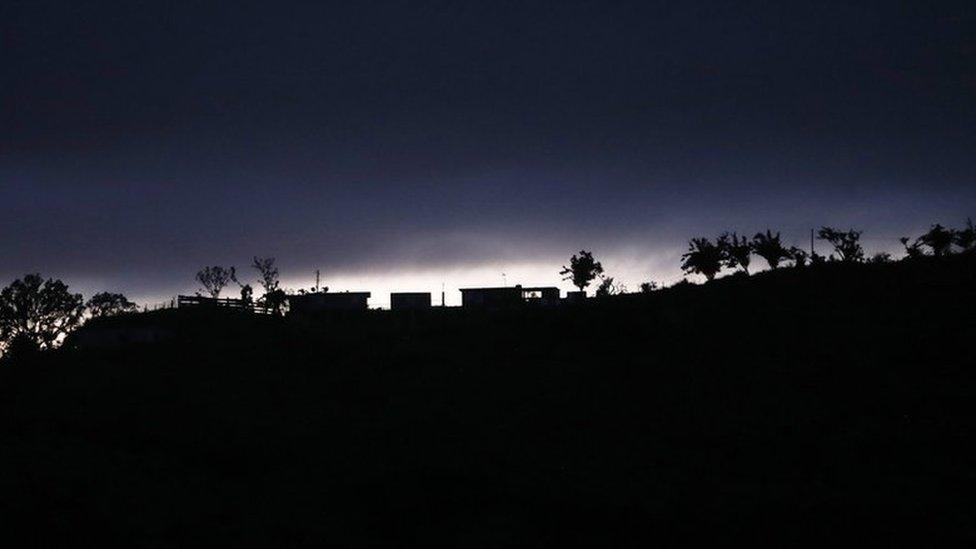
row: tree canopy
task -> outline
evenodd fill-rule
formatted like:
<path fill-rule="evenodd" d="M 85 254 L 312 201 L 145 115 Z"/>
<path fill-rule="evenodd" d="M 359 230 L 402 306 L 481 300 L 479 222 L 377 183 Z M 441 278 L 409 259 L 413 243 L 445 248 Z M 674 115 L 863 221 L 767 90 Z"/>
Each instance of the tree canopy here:
<path fill-rule="evenodd" d="M 831 244 L 842 262 L 859 262 L 864 260 L 864 251 L 860 244 L 861 231 L 850 229 L 847 232 L 824 226 L 818 231 L 817 238 L 820 240 L 824 240 Z"/>
<path fill-rule="evenodd" d="M 219 298 L 221 292 L 228 283 L 235 278 L 236 274 L 234 266 L 228 269 L 221 266 L 213 266 L 211 267 L 206 267 L 197 273 L 196 278 L 213 299 Z"/>
<path fill-rule="evenodd" d="M 792 254 L 782 243 L 779 231 L 774 234 L 768 229 L 763 233 L 757 233 L 753 238 L 751 245 L 752 251 L 765 260 L 771 269 L 776 269 L 782 261 L 791 258 Z"/>
<path fill-rule="evenodd" d="M 564 266 L 559 274 L 563 275 L 563 279 L 572 281 L 572 284 L 582 291 L 595 279 L 603 273 L 603 268 L 600 262 L 594 261 L 592 253 L 585 250 L 581 250 L 578 255 L 574 254 L 571 258 L 569 267 Z"/>
<path fill-rule="evenodd" d="M 722 251 L 719 247 L 706 238 L 693 238 L 689 243 L 689 251 L 682 255 L 682 269 L 687 273 L 704 275 L 708 281 L 713 280 L 716 275 L 721 270 L 724 258 Z"/>
<path fill-rule="evenodd" d="M 70 331 L 80 324 L 84 311 L 82 295 L 70 293 L 67 286 L 60 280 L 49 279 L 45 281 L 40 274 L 29 274 L 14 281 L 0 292 L 0 344 L 6 346 L 15 340 L 39 350 L 52 348 Z"/>
<path fill-rule="evenodd" d="M 101 292 L 96 294 L 89 299 L 86 305 L 88 311 L 92 317 L 114 316 L 120 314 L 137 310 L 137 305 L 129 300 L 126 296 L 120 293 Z"/>

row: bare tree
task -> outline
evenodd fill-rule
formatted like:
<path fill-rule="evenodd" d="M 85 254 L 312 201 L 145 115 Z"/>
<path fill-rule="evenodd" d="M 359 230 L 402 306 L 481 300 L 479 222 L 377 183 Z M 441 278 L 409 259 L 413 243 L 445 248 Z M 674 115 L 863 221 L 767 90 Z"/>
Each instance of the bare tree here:
<path fill-rule="evenodd" d="M 264 258 L 254 257 L 252 267 L 259 272 L 260 282 L 266 296 L 278 289 L 279 285 L 279 272 L 275 264 L 275 257 L 270 257 Z"/>
<path fill-rule="evenodd" d="M 736 232 L 729 233 L 725 232 L 719 238 L 717 242 L 718 247 L 723 252 L 725 266 L 731 269 L 735 269 L 739 267 L 748 275 L 751 258 L 752 248 L 746 236 L 739 237 Z"/>
<path fill-rule="evenodd" d="M 255 256 L 253 259 L 252 267 L 258 271 L 261 285 L 264 291 L 263 295 L 258 301 L 271 309 L 274 314 L 279 315 L 283 313 L 288 300 L 287 295 L 279 286 L 279 271 L 275 264 L 275 257 L 260 258 Z M 305 293 L 303 290 L 299 293 Z M 328 291 L 327 287 L 324 291 Z"/>
<path fill-rule="evenodd" d="M 707 238 L 693 238 L 689 243 L 689 251 L 682 255 L 682 269 L 687 273 L 704 275 L 707 281 L 711 281 L 721 270 L 724 257 L 721 250 Z"/>
<path fill-rule="evenodd" d="M 583 250 L 581 250 L 578 255 L 574 254 L 571 258 L 570 263 L 570 267 L 563 266 L 559 274 L 563 276 L 563 280 L 571 280 L 574 285 L 582 291 L 596 278 L 603 273 L 602 265 L 594 260 L 591 252 Z"/>
<path fill-rule="evenodd" d="M 125 313 L 133 312 L 137 309 L 137 305 L 129 300 L 124 294 L 119 293 L 101 292 L 93 296 L 87 301 L 86 308 L 92 317 L 101 317 L 114 316 Z"/>
<path fill-rule="evenodd" d="M 752 251 L 765 260 L 771 269 L 776 269 L 780 262 L 791 257 L 790 251 L 785 248 L 782 244 L 779 231 L 774 235 L 769 229 L 764 233 L 757 233 L 753 238 L 751 245 Z"/>
<path fill-rule="evenodd" d="M 864 252 L 859 242 L 862 232 L 851 229 L 845 232 L 837 230 L 830 227 L 821 227 L 816 238 L 829 242 L 834 247 L 834 251 L 838 254 L 840 261 L 845 262 L 858 262 L 863 261 L 864 256 Z"/>
<path fill-rule="evenodd" d="M 82 295 L 69 293 L 67 286 L 62 281 L 50 279 L 44 281 L 39 274 L 28 274 L 22 278 L 14 281 L 0 292 L 0 346 L 21 345 L 30 349 L 48 349 L 53 347 L 68 333 L 80 324 L 84 311 Z"/>
<path fill-rule="evenodd" d="M 219 298 L 220 293 L 227 284 L 236 277 L 235 267 L 231 267 L 227 269 L 221 266 L 214 266 L 212 267 L 206 267 L 197 273 L 196 279 L 214 299 Z"/>

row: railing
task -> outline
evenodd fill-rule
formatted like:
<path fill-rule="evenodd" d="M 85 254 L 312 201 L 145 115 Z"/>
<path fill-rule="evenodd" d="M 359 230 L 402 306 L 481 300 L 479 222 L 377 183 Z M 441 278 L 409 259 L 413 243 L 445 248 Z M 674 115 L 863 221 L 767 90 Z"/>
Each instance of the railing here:
<path fill-rule="evenodd" d="M 261 314 L 272 314 L 272 309 L 252 302 L 246 302 L 240 299 L 228 298 L 214 298 L 199 296 L 187 296 L 179 295 L 176 301 L 177 308 L 197 307 L 220 308 L 224 308 Z"/>

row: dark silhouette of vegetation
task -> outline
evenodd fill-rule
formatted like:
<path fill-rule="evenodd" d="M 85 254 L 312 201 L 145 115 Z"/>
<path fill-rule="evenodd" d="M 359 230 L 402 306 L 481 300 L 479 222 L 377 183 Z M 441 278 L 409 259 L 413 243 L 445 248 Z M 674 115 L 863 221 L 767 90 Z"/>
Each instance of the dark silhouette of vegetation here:
<path fill-rule="evenodd" d="M 872 264 L 882 264 L 891 263 L 893 259 L 889 252 L 880 252 L 875 254 L 868 258 L 867 263 Z"/>
<path fill-rule="evenodd" d="M 707 281 L 711 281 L 720 271 L 723 265 L 724 257 L 721 249 L 706 238 L 693 238 L 689 243 L 689 251 L 682 255 L 682 269 L 687 273 L 704 275 Z"/>
<path fill-rule="evenodd" d="M 86 304 L 86 309 L 92 317 L 96 317 L 114 316 L 120 314 L 133 312 L 137 310 L 137 305 L 133 302 L 129 301 L 127 297 L 120 293 L 101 292 L 91 297 Z"/>
<path fill-rule="evenodd" d="M 272 291 L 266 294 L 258 301 L 271 310 L 273 314 L 280 315 L 284 313 L 285 307 L 288 303 L 288 295 L 280 288 Z"/>
<path fill-rule="evenodd" d="M 574 254 L 571 258 L 570 263 L 570 267 L 563 266 L 559 274 L 563 276 L 563 280 L 568 280 L 581 291 L 585 291 L 585 288 L 595 279 L 604 272 L 601 263 L 594 260 L 591 252 L 585 250 L 581 250 L 578 255 Z"/>
<path fill-rule="evenodd" d="M 279 273 L 278 269 L 275 265 L 275 257 L 270 257 L 262 258 L 254 256 L 252 266 L 259 274 L 259 281 L 265 294 L 257 301 L 271 310 L 273 314 L 280 315 L 284 313 L 285 306 L 287 305 L 287 294 L 279 286 Z M 328 291 L 328 288 L 324 288 L 323 291 Z M 298 293 L 305 293 L 301 291 Z"/>
<path fill-rule="evenodd" d="M 776 269 L 783 260 L 791 258 L 791 252 L 782 245 L 779 231 L 774 235 L 768 228 L 765 233 L 757 233 L 753 238 L 751 245 L 753 252 L 765 260 L 771 269 Z"/>
<path fill-rule="evenodd" d="M 745 236 L 739 237 L 736 232 L 726 232 L 719 237 L 717 244 L 723 255 L 725 266 L 731 269 L 741 268 L 748 275 L 751 258 L 752 250 L 752 246 L 749 241 Z"/>
<path fill-rule="evenodd" d="M 250 312 L 254 303 L 253 296 L 253 287 L 247 283 L 243 283 L 238 279 L 236 271 L 232 270 L 232 279 L 238 286 L 240 290 L 240 299 L 242 307 L 242 310 Z"/>
<path fill-rule="evenodd" d="M 653 281 L 646 281 L 648 282 L 643 282 L 639 285 L 639 289 L 640 293 L 647 294 L 653 292 L 657 290 L 659 286 L 657 282 Z"/>
<path fill-rule="evenodd" d="M 795 246 L 791 246 L 788 251 L 789 253 L 789 258 L 793 260 L 794 266 L 799 268 L 806 266 L 809 258 L 808 253 L 804 250 Z"/>
<path fill-rule="evenodd" d="M 922 257 L 925 255 L 920 243 L 917 239 L 913 242 L 911 241 L 910 237 L 901 237 L 899 240 L 904 247 L 906 252 L 906 257 L 912 259 Z"/>
<path fill-rule="evenodd" d="M 963 229 L 955 231 L 954 236 L 954 243 L 960 248 L 963 253 L 973 252 L 976 248 L 976 229 L 974 226 L 971 218 L 967 218 L 966 224 Z"/>
<path fill-rule="evenodd" d="M 279 272 L 276 266 L 274 257 L 260 258 L 255 256 L 253 259 L 252 267 L 258 271 L 260 280 L 259 281 L 264 291 L 265 297 L 279 288 Z"/>
<path fill-rule="evenodd" d="M 43 350 L 52 348 L 66 335 L 80 324 L 84 311 L 82 295 L 70 293 L 67 286 L 60 280 L 49 279 L 45 281 L 39 274 L 29 274 L 14 281 L 0 292 L 0 345 L 6 346 L 15 343 L 15 347 Z"/>
<path fill-rule="evenodd" d="M 205 290 L 213 298 L 219 298 L 221 292 L 236 275 L 234 266 L 227 269 L 221 266 L 214 266 L 212 267 L 206 267 L 197 273 L 196 278 L 199 283 L 203 286 Z"/>
<path fill-rule="evenodd" d="M 859 243 L 861 232 L 851 229 L 845 232 L 837 230 L 833 228 L 824 226 L 818 232 L 816 237 L 820 240 L 824 240 L 831 244 L 842 262 L 856 262 L 863 261 L 864 255 L 863 249 Z"/>
<path fill-rule="evenodd" d="M 951 247 L 955 236 L 953 231 L 944 227 L 940 224 L 933 224 L 929 231 L 919 237 L 917 241 L 923 246 L 927 246 L 934 257 L 943 257 L 951 253 Z"/>
<path fill-rule="evenodd" d="M 612 277 L 603 277 L 600 284 L 595 293 L 596 297 L 605 297 L 625 293 L 626 289 L 622 284 L 615 283 L 614 278 Z"/>
<path fill-rule="evenodd" d="M 248 284 L 243 284 L 240 288 L 240 293 L 242 303 L 245 307 L 248 311 L 253 304 L 253 288 Z"/>

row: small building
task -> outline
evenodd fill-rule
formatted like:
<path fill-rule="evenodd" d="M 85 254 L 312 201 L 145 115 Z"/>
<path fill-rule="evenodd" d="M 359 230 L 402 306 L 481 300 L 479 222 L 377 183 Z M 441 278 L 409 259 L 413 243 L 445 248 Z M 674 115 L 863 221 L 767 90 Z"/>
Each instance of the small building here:
<path fill-rule="evenodd" d="M 517 306 L 526 304 L 535 305 L 556 305 L 559 301 L 559 289 L 555 287 L 529 287 L 516 286 L 512 287 L 477 288 L 461 289 L 463 307 L 487 307 L 491 308 Z"/>
<path fill-rule="evenodd" d="M 370 292 L 323 292 L 292 295 L 288 297 L 291 314 L 313 314 L 328 311 L 339 311 L 366 310 L 368 306 L 368 298 L 372 296 Z"/>
<path fill-rule="evenodd" d="M 391 310 L 403 310 L 426 309 L 431 307 L 431 293 L 427 292 L 401 292 L 397 293 L 391 293 L 390 298 Z"/>

